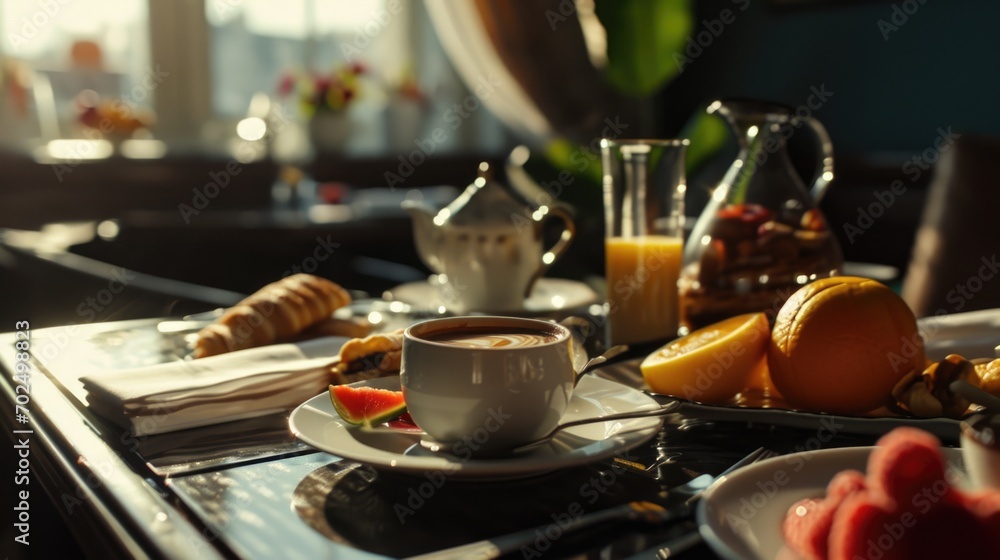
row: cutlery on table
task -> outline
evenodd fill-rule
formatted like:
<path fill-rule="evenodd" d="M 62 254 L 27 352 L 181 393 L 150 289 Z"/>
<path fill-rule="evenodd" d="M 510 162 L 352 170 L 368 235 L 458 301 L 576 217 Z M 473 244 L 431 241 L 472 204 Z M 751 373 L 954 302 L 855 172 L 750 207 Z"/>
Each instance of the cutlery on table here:
<path fill-rule="evenodd" d="M 706 474 L 697 477 L 689 482 L 670 489 L 670 495 L 689 496 L 686 500 L 677 506 L 668 509 L 651 502 L 636 501 L 579 516 L 562 527 L 562 536 L 612 520 L 637 521 L 658 525 L 688 518 L 693 511 L 692 507 L 714 481 L 742 467 L 777 455 L 777 453 L 764 448 L 758 448 L 734 464 L 716 477 Z M 409 560 L 456 560 L 468 558 L 483 560 L 496 558 L 519 550 L 524 546 L 530 546 L 538 536 L 538 531 L 544 531 L 551 524 L 546 524 L 506 535 L 412 557 Z M 690 536 L 682 542 L 688 548 L 699 541 Z"/>
<path fill-rule="evenodd" d="M 1000 399 L 983 389 L 963 380 L 956 380 L 951 383 L 949 387 L 953 392 L 960 395 L 970 402 L 984 407 L 988 411 L 1000 411 Z"/>
<path fill-rule="evenodd" d="M 696 524 L 689 522 L 690 526 L 680 535 L 667 540 L 647 549 L 627 557 L 626 560 L 667 560 L 685 552 L 703 542 L 703 540 Z"/>

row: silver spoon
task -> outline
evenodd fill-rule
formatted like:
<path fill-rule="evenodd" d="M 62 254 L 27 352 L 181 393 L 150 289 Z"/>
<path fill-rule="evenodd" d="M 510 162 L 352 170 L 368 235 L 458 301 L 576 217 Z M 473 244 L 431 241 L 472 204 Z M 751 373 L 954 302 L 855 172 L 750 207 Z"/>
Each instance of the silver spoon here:
<path fill-rule="evenodd" d="M 971 403 L 983 406 L 990 411 L 1000 411 L 1000 398 L 993 395 L 983 389 L 963 380 L 955 380 L 948 386 L 953 392 L 963 397 Z"/>
<path fill-rule="evenodd" d="M 681 401 L 671 401 L 655 409 L 650 409 L 626 412 L 571 421 L 560 424 L 548 433 L 537 439 L 510 449 L 506 451 L 492 451 L 490 455 L 506 456 L 519 454 L 547 443 L 554 439 L 559 433 L 565 429 L 583 425 L 620 420 L 664 416 L 674 413 L 681 405 Z M 447 452 L 447 444 L 443 444 L 422 436 L 419 445 L 434 452 Z M 625 432 L 618 432 L 617 436 Z"/>
<path fill-rule="evenodd" d="M 681 405 L 681 401 L 671 401 L 655 409 L 651 409 L 607 415 L 600 417 L 589 418 L 562 423 L 544 436 L 533 441 L 514 448 L 509 452 L 512 454 L 519 454 L 549 442 L 564 429 L 593 423 L 642 418 L 664 416 L 674 413 Z"/>
<path fill-rule="evenodd" d="M 585 374 L 614 357 L 619 355 L 630 348 L 626 345 L 616 345 L 609 348 L 599 355 L 589 360 L 577 373 L 574 383 L 574 387 L 578 384 L 583 375 Z"/>

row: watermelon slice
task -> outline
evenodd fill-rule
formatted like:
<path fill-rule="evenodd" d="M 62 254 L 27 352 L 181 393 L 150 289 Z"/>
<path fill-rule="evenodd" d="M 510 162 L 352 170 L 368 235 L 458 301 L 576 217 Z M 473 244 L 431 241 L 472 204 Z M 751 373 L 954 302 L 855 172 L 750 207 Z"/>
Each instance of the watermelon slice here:
<path fill-rule="evenodd" d="M 788 547 L 806 560 L 854 560 L 861 558 L 884 560 L 907 560 L 914 558 L 1000 558 L 1000 492 L 993 490 L 967 493 L 952 486 L 948 481 L 939 441 L 931 434 L 912 428 L 903 427 L 894 430 L 880 439 L 868 462 L 867 476 L 855 471 L 842 471 L 831 481 L 825 498 L 799 501 L 788 511 L 782 526 Z"/>
<path fill-rule="evenodd" d="M 405 412 L 398 417 L 387 422 L 387 426 L 396 430 L 408 432 L 422 432 L 423 430 L 416 425 L 409 412 Z"/>
<path fill-rule="evenodd" d="M 874 490 L 895 501 L 902 507 L 908 507 L 915 496 L 919 495 L 924 489 L 940 489 L 947 480 L 944 462 L 940 452 L 940 441 L 930 433 L 912 427 L 901 427 L 890 432 L 879 440 L 869 459 L 868 468 L 869 485 Z M 951 491 L 950 485 L 945 485 L 946 490 Z"/>
<path fill-rule="evenodd" d="M 786 541 L 792 549 L 806 560 L 828 560 L 828 544 L 835 514 L 845 500 L 856 494 L 862 493 L 867 490 L 865 475 L 859 471 L 849 470 L 838 473 L 828 486 L 827 497 L 821 500 L 811 499 L 803 500 L 791 507 L 784 521 L 783 530 Z"/>
<path fill-rule="evenodd" d="M 791 507 L 783 522 L 782 531 L 786 542 L 793 551 L 806 560 L 825 560 L 827 556 L 828 531 L 819 530 L 818 525 L 828 519 L 832 521 L 834 509 L 823 500 L 805 499 L 798 502 Z"/>
<path fill-rule="evenodd" d="M 329 390 L 334 407 L 342 419 L 350 425 L 369 426 L 383 423 L 397 417 L 407 411 L 402 391 L 395 391 L 370 387 L 354 387 L 347 385 L 330 385 Z"/>
<path fill-rule="evenodd" d="M 829 560 L 853 560 L 857 558 L 866 558 L 884 560 L 908 560 L 912 558 L 912 531 L 904 526 L 897 518 L 898 511 L 890 500 L 876 492 L 860 492 L 846 498 L 835 512 L 829 539 Z M 899 533 L 890 532 L 897 524 Z"/>

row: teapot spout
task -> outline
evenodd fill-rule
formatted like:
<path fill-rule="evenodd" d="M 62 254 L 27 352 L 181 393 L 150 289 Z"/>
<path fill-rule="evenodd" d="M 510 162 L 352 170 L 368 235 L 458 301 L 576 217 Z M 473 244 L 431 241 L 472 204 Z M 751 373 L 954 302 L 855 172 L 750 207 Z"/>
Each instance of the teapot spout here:
<path fill-rule="evenodd" d="M 407 200 L 402 203 L 402 208 L 410 214 L 413 226 L 414 242 L 419 257 L 431 270 L 438 274 L 442 273 L 442 266 L 437 254 L 438 229 L 439 225 L 434 223 L 436 212 L 428 205 L 422 202 L 411 200 Z"/>

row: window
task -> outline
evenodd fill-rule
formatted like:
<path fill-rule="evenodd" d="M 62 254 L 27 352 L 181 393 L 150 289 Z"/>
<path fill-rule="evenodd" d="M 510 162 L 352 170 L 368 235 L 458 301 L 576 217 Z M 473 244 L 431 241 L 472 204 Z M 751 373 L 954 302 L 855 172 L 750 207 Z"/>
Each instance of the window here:
<path fill-rule="evenodd" d="M 422 3 L 408 0 L 211 0 L 196 1 L 142 0 L 0 0 L 0 63 L 9 58 L 32 74 L 27 109 L 17 114 L 0 86 L 0 142 L 30 138 L 34 141 L 82 137 L 77 97 L 83 90 L 94 90 L 101 98 L 126 102 L 131 108 L 155 110 L 154 137 L 165 141 L 171 150 L 226 151 L 237 136 L 237 123 L 247 117 L 254 99 L 264 94 L 275 98 L 282 75 L 294 71 L 328 73 L 346 63 L 361 63 L 365 68 L 361 91 L 349 112 L 354 126 L 345 153 L 378 155 L 413 149 L 413 140 L 428 135 L 449 107 L 470 95 L 445 57 Z M 441 152 L 469 150 L 491 152 L 505 148 L 507 141 L 503 127 L 488 111 L 479 111 L 461 130 L 439 146 Z M 425 93 L 419 111 L 392 112 L 401 105 L 399 91 Z M 295 118 L 300 132 L 307 118 L 290 99 L 283 104 L 283 114 Z M 158 75 L 161 68 L 163 79 L 150 88 L 143 87 L 151 71 Z M 409 120 L 405 133 L 391 130 Z"/>
<path fill-rule="evenodd" d="M 32 72 L 31 83 L 50 85 L 52 94 L 34 97 L 37 114 L 24 120 L 34 121 L 15 123 L 23 133 L 32 128 L 35 135 L 46 134 L 41 128 L 54 117 L 57 130 L 46 133 L 62 136 L 72 135 L 77 116 L 76 97 L 82 90 L 93 90 L 103 98 L 122 99 L 137 107 L 152 105 L 152 95 L 131 96 L 149 69 L 149 50 L 148 17 L 146 2 L 139 0 L 103 0 L 99 2 L 72 2 L 68 0 L 34 1 L 0 0 L 0 54 Z"/>
<path fill-rule="evenodd" d="M 327 0 L 318 7 L 317 2 L 304 0 L 289 0 L 278 3 L 267 0 L 209 0 L 206 4 L 206 15 L 211 27 L 213 107 L 217 114 L 233 117 L 244 115 L 255 92 L 274 94 L 283 74 L 295 70 L 328 72 L 339 64 L 356 61 L 368 62 L 370 53 L 351 48 L 337 48 L 344 45 L 353 45 L 351 34 L 358 30 L 363 33 L 366 26 L 381 12 L 385 14 L 386 25 L 378 25 L 379 31 L 371 42 L 385 41 L 387 35 L 397 31 L 398 25 L 388 25 L 395 14 L 388 14 L 384 0 Z M 373 51 L 376 46 L 366 43 Z"/>

